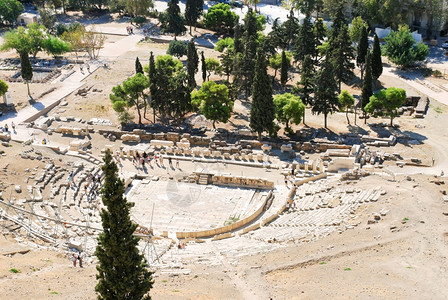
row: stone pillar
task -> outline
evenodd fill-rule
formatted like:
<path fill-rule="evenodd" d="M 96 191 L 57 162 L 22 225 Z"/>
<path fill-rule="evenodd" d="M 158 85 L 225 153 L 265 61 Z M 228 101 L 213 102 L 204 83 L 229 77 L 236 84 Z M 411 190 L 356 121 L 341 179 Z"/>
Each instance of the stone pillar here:
<path fill-rule="evenodd" d="M 322 174 L 324 171 L 324 165 L 322 160 L 320 158 L 319 163 L 319 172 Z"/>
<path fill-rule="evenodd" d="M 304 165 L 304 172 L 307 173 L 308 171 L 308 166 L 309 166 L 307 162 L 305 162 Z"/>
<path fill-rule="evenodd" d="M 313 160 L 312 166 L 313 170 L 313 174 L 316 174 L 317 172 L 317 160 Z"/>

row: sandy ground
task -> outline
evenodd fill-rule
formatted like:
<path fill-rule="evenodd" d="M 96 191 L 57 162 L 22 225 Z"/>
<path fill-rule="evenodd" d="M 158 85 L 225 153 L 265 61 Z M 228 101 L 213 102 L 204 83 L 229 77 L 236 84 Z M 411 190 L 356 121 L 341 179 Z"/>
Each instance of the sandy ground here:
<path fill-rule="evenodd" d="M 414 173 L 436 173 L 448 163 L 446 151 L 447 139 L 447 107 L 442 104 L 432 101 L 424 120 L 401 116 L 394 121 L 400 128 L 394 129 L 385 128 L 380 134 L 391 132 L 401 137 L 395 147 L 381 150 L 401 153 L 403 157 L 418 157 L 429 166 L 433 157 L 437 164 L 433 167 L 415 169 L 410 167 L 400 169 L 392 165 L 387 166 L 398 172 L 411 174 L 409 178 L 399 174 L 394 182 L 387 176 L 370 176 L 351 184 L 355 187 L 369 188 L 381 185 L 388 193 L 375 204 L 359 208 L 357 214 L 361 225 L 340 234 L 334 233 L 323 239 L 307 243 L 291 243 L 271 252 L 236 258 L 221 254 L 221 262 L 217 267 L 186 262 L 183 267 L 191 270 L 191 274 L 174 276 L 157 271 L 154 288 L 150 291 L 153 299 L 385 299 L 446 299 L 448 282 L 446 275 L 448 232 L 447 218 L 448 204 L 441 201 L 441 191 L 447 191 L 446 185 L 436 185 L 430 181 L 434 176 Z M 85 263 L 85 268 L 73 268 L 70 259 L 63 253 L 24 242 L 18 243 L 10 234 L 0 236 L 0 298 L 37 299 L 95 299 L 95 261 Z M 117 125 L 117 118 L 108 97 L 112 87 L 134 74 L 134 62 L 137 55 L 142 62 L 147 62 L 150 50 L 156 54 L 165 54 L 167 45 L 148 43 L 141 43 L 137 48 L 109 63 L 110 69 L 100 68 L 86 79 L 86 85 L 95 87 L 99 92 L 89 92 L 85 97 L 70 95 L 67 99 L 68 105 L 55 108 L 49 115 L 74 116 L 88 120 L 93 117 L 108 119 Z M 24 181 L 25 169 L 30 167 L 29 160 L 20 160 L 21 145 L 12 142 L 10 147 L 2 147 L 7 156 L 0 159 L 2 189 L 3 197 L 21 197 L 13 191 L 11 184 Z M 358 126 L 348 126 L 344 113 L 336 113 L 328 118 L 329 129 L 336 133 L 354 131 L 375 134 L 377 129 L 358 120 Z M 247 125 L 248 107 L 246 101 L 237 101 L 235 105 L 236 113 L 228 124 L 217 124 L 232 130 Z M 419 93 L 395 78 L 382 76 L 380 81 L 384 87 L 394 86 L 406 88 L 410 94 Z M 307 126 L 317 129 L 323 127 L 323 116 L 312 115 L 307 109 Z M 98 134 L 92 134 L 93 154 L 97 156 L 106 140 Z M 390 212 L 376 224 L 367 224 L 373 213 L 386 208 Z M 52 157 L 57 164 L 64 165 L 69 158 L 46 152 L 44 156 Z M 23 98 L 23 85 L 10 85 L 16 99 Z M 68 139 L 53 134 L 50 139 L 55 142 L 68 144 Z M 32 85 L 33 92 L 44 91 L 49 87 Z M 389 122 L 388 120 L 370 118 L 367 123 Z M 217 56 L 212 50 L 204 49 L 206 57 Z M 359 94 L 359 88 L 345 87 L 355 94 Z M 34 161 L 33 165 L 45 166 L 45 162 Z M 420 144 L 409 144 L 408 140 L 418 140 Z M 306 128 L 302 125 L 294 125 L 295 130 Z M 45 136 L 36 131 L 37 138 Z M 26 105 L 17 105 L 17 110 Z M 424 128 L 415 128 L 418 123 Z"/>

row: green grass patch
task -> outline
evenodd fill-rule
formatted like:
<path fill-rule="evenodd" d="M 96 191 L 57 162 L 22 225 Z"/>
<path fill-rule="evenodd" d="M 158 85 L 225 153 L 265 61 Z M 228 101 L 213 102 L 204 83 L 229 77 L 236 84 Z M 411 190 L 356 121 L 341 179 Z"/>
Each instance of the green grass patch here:
<path fill-rule="evenodd" d="M 326 263 L 327 262 L 323 261 L 318 264 L 322 265 L 325 265 Z"/>
<path fill-rule="evenodd" d="M 434 111 L 438 113 L 443 113 L 443 109 L 442 108 L 437 106 L 438 107 L 434 107 Z"/>
<path fill-rule="evenodd" d="M 180 290 L 172 290 L 172 292 L 180 292 Z"/>
<path fill-rule="evenodd" d="M 20 273 L 20 271 L 19 270 L 15 268 L 11 268 L 9 271 L 12 273 Z"/>
<path fill-rule="evenodd" d="M 405 222 L 409 220 L 409 219 L 405 217 L 405 219 L 404 217 L 402 221 Z"/>
<path fill-rule="evenodd" d="M 413 269 L 413 267 L 412 266 L 408 266 L 405 268 L 409 269 Z"/>
<path fill-rule="evenodd" d="M 351 271 L 351 268 L 345 268 L 344 271 Z"/>
<path fill-rule="evenodd" d="M 57 295 L 59 293 L 55 291 L 51 291 L 50 294 L 53 294 Z"/>
<path fill-rule="evenodd" d="M 167 283 L 167 280 L 162 280 L 163 283 Z"/>

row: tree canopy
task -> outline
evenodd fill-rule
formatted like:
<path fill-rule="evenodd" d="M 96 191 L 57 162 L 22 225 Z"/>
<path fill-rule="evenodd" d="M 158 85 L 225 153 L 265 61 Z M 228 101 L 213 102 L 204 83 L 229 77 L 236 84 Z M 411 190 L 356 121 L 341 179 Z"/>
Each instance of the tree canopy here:
<path fill-rule="evenodd" d="M 172 40 L 169 44 L 167 51 L 167 54 L 174 56 L 178 58 L 179 58 L 187 54 L 187 45 L 185 42 L 176 40 Z"/>
<path fill-rule="evenodd" d="M 385 115 L 390 117 L 390 126 L 393 126 L 393 118 L 398 115 L 397 109 L 403 105 L 406 99 L 406 92 L 404 89 L 391 87 L 391 88 L 381 90 L 370 97 L 370 102 L 366 105 L 365 110 L 371 114 L 376 113 L 382 113 Z"/>
<path fill-rule="evenodd" d="M 289 93 L 285 93 L 283 94 L 278 94 L 274 96 L 273 100 L 275 107 L 275 111 L 276 119 L 281 123 L 285 124 L 286 130 L 289 131 L 289 123 L 299 124 L 301 121 L 304 114 L 305 106 L 302 102 L 299 96 L 294 95 Z"/>
<path fill-rule="evenodd" d="M 400 26 L 398 31 L 391 31 L 387 37 L 385 38 L 386 44 L 384 47 L 384 53 L 392 62 L 401 67 L 408 67 L 413 65 L 417 62 L 425 60 L 426 57 L 429 53 L 429 47 L 422 43 L 416 43 L 410 31 L 408 26 Z"/>
<path fill-rule="evenodd" d="M 230 117 L 233 110 L 233 102 L 229 98 L 229 92 L 227 86 L 223 84 L 217 84 L 213 81 L 206 81 L 201 87 L 198 91 L 193 91 L 191 94 L 191 100 L 194 107 L 202 114 L 208 119 L 213 121 L 213 128 L 215 128 L 215 122 L 222 122 L 226 123 Z"/>
<path fill-rule="evenodd" d="M 204 22 L 204 26 L 208 29 L 216 31 L 219 33 L 230 33 L 234 25 L 238 22 L 238 17 L 235 13 L 230 10 L 229 4 L 219 3 L 209 8 L 207 13 L 203 16 Z"/>
<path fill-rule="evenodd" d="M 16 0 L 0 0 L 0 24 L 9 25 L 13 24 L 24 9 L 24 7 L 22 3 Z"/>
<path fill-rule="evenodd" d="M 342 90 L 339 96 L 339 102 L 341 109 L 345 109 L 346 113 L 347 123 L 350 124 L 350 121 L 348 115 L 348 110 L 354 105 L 355 101 L 353 96 L 346 90 Z"/>

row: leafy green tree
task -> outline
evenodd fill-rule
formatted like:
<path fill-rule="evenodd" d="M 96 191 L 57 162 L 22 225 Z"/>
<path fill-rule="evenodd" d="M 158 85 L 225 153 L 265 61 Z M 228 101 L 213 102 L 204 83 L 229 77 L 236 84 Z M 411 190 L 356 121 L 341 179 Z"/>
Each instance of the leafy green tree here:
<path fill-rule="evenodd" d="M 372 61 L 371 65 L 372 71 L 372 76 L 374 80 L 378 79 L 382 73 L 383 69 L 382 65 L 381 50 L 379 41 L 378 37 L 375 32 L 374 37 L 374 41 L 372 53 L 372 58 L 371 56 Z"/>
<path fill-rule="evenodd" d="M 233 102 L 229 98 L 229 92 L 227 86 L 224 84 L 217 84 L 213 81 L 206 81 L 201 87 L 198 91 L 193 91 L 191 94 L 191 100 L 194 107 L 202 114 L 208 119 L 213 121 L 213 128 L 215 128 L 215 122 L 221 122 L 226 123 L 230 117 L 233 110 Z"/>
<path fill-rule="evenodd" d="M 307 55 L 304 60 L 302 67 L 300 80 L 297 84 L 293 89 L 293 93 L 301 96 L 302 101 L 305 106 L 312 105 L 313 101 L 311 94 L 314 92 L 314 74 L 313 63 L 310 55 Z M 304 110 L 303 118 L 303 122 L 305 125 L 305 112 Z"/>
<path fill-rule="evenodd" d="M 204 15 L 203 20 L 204 18 L 204 24 L 205 28 L 215 31 L 219 33 L 230 33 L 235 24 L 238 22 L 238 17 L 235 13 L 230 10 L 229 4 L 219 3 L 209 8 L 208 12 Z"/>
<path fill-rule="evenodd" d="M 173 33 L 176 41 L 178 35 L 180 35 L 187 31 L 184 25 L 184 19 L 180 11 L 179 4 L 179 0 L 169 0 L 167 10 L 159 16 L 159 20 L 161 23 L 162 32 L 167 33 Z"/>
<path fill-rule="evenodd" d="M 79 26 L 81 27 L 74 28 L 63 33 L 62 35 L 62 39 L 68 43 L 69 43 L 71 51 L 75 52 L 76 58 L 78 61 L 78 53 L 82 51 L 84 46 L 83 43 L 83 36 L 85 32 L 85 27 L 83 26 Z"/>
<path fill-rule="evenodd" d="M 400 26 L 398 31 L 391 31 L 385 39 L 386 45 L 384 46 L 385 54 L 393 63 L 401 67 L 408 67 L 415 64 L 416 62 L 425 60 L 426 57 L 429 53 L 429 47 L 422 43 L 419 43 L 414 46 L 415 42 L 410 31 L 408 26 Z"/>
<path fill-rule="evenodd" d="M 42 25 L 40 25 L 37 23 L 32 23 L 28 25 L 28 29 L 27 34 L 29 38 L 31 44 L 30 45 L 30 52 L 29 52 L 33 57 L 34 58 L 36 57 L 38 52 L 42 51 L 45 47 L 45 41 L 48 37 L 48 33 L 46 28 Z"/>
<path fill-rule="evenodd" d="M 194 41 L 194 39 L 191 39 L 188 44 L 187 51 L 187 62 L 186 66 L 188 78 L 188 85 L 192 91 L 196 87 L 195 74 L 197 73 L 199 65 L 199 58 Z"/>
<path fill-rule="evenodd" d="M 31 92 L 30 94 L 29 82 L 32 80 L 33 76 L 33 70 L 29 57 L 28 52 L 24 51 L 19 53 L 20 57 L 21 67 L 21 76 L 24 81 L 27 85 L 28 96 L 32 99 Z"/>
<path fill-rule="evenodd" d="M 7 92 L 9 87 L 8 86 L 3 80 L 0 80 L 0 96 L 3 96 Z"/>
<path fill-rule="evenodd" d="M 287 33 L 285 28 L 286 27 L 281 24 L 280 23 L 279 18 L 276 18 L 273 23 L 271 32 L 269 32 L 267 37 L 268 41 L 273 48 L 275 49 L 279 48 L 283 50 L 286 50 L 288 46 L 287 37 Z"/>
<path fill-rule="evenodd" d="M 311 15 L 318 7 L 321 4 L 319 0 L 294 0 L 295 3 L 300 12 L 306 15 Z"/>
<path fill-rule="evenodd" d="M 142 65 L 141 64 L 138 57 L 136 57 L 135 64 L 135 68 L 136 74 L 139 73 L 144 74 Z"/>
<path fill-rule="evenodd" d="M 357 55 L 356 60 L 357 64 L 361 69 L 361 80 L 363 80 L 364 71 L 364 67 L 368 50 L 369 45 L 368 44 L 368 35 L 366 27 L 362 27 L 362 31 L 360 39 L 357 46 Z"/>
<path fill-rule="evenodd" d="M 167 50 L 167 54 L 172 55 L 178 58 L 179 58 L 187 54 L 187 48 L 188 48 L 187 44 L 184 43 L 186 42 L 176 40 L 172 40 L 169 44 L 169 46 Z"/>
<path fill-rule="evenodd" d="M 148 95 L 147 96 L 146 90 L 149 85 L 148 77 L 141 73 L 137 73 L 136 75 L 125 80 L 122 85 L 118 85 L 112 88 L 112 94 L 108 95 L 113 104 L 113 109 L 118 112 L 122 112 L 128 108 L 133 107 L 137 110 L 138 116 L 138 123 L 142 125 L 142 119 L 141 110 L 145 105 L 146 100 Z"/>
<path fill-rule="evenodd" d="M 143 255 L 139 253 L 138 244 L 140 238 L 134 235 L 134 233 L 138 225 L 132 222 L 130 216 L 130 210 L 135 205 L 124 197 L 125 187 L 124 181 L 118 177 L 118 168 L 112 157 L 111 151 L 107 149 L 103 160 L 105 164 L 101 167 L 104 174 L 104 183 L 101 193 L 104 206 L 101 210 L 102 225 L 103 231 L 99 236 L 95 254 L 98 259 L 99 263 L 96 268 L 98 272 L 96 276 L 98 281 L 95 289 L 98 293 L 98 299 L 150 299 L 149 292 L 153 285 L 152 274 L 148 269 L 148 265 Z"/>
<path fill-rule="evenodd" d="M 210 80 L 210 77 L 212 72 L 216 74 L 216 75 L 220 75 L 221 73 L 221 67 L 220 63 L 217 59 L 213 58 L 207 58 L 206 57 L 205 62 L 207 73 L 207 80 Z"/>
<path fill-rule="evenodd" d="M 124 0 L 123 3 L 124 11 L 131 16 L 131 20 L 136 17 L 139 16 L 146 16 L 149 14 L 149 10 L 150 8 L 154 8 L 154 4 L 153 0 Z"/>
<path fill-rule="evenodd" d="M 353 96 L 346 90 L 342 90 L 339 96 L 339 104 L 341 108 L 341 109 L 345 109 L 346 113 L 346 116 L 348 124 L 350 125 L 350 121 L 348 116 L 348 112 L 350 108 L 354 105 L 355 101 Z"/>
<path fill-rule="evenodd" d="M 282 59 L 282 55 L 278 53 L 276 53 L 276 54 L 270 57 L 269 58 L 269 67 L 270 67 L 274 70 L 273 83 L 275 79 L 278 71 L 281 67 Z"/>
<path fill-rule="evenodd" d="M 285 124 L 286 131 L 289 132 L 291 131 L 289 125 L 290 123 L 297 124 L 301 122 L 305 110 L 305 106 L 302 102 L 299 96 L 294 95 L 289 93 L 282 94 L 278 94 L 274 96 L 273 100 L 275 107 L 275 111 L 276 119 L 281 123 Z"/>
<path fill-rule="evenodd" d="M 220 52 L 221 52 L 220 58 L 221 66 L 221 70 L 227 77 L 227 81 L 229 81 L 229 77 L 232 71 L 235 57 L 234 53 L 234 39 L 230 38 L 226 38 L 224 39 L 220 39 L 217 43 L 214 49 Z"/>
<path fill-rule="evenodd" d="M 252 102 L 250 114 L 250 126 L 258 135 L 260 140 L 262 132 L 266 131 L 273 135 L 274 126 L 273 121 L 275 117 L 275 106 L 273 102 L 273 93 L 271 83 L 268 76 L 265 56 L 258 50 L 255 68 L 255 76 L 252 91 Z"/>
<path fill-rule="evenodd" d="M 202 51 L 201 54 L 201 61 L 202 75 L 202 79 L 204 83 L 207 79 L 207 70 L 205 60 L 204 51 Z"/>
<path fill-rule="evenodd" d="M 281 58 L 281 76 L 280 81 L 283 88 L 285 86 L 287 81 L 288 81 L 288 72 L 291 66 L 291 58 L 288 59 L 287 54 L 286 56 L 285 51 L 282 51 Z"/>
<path fill-rule="evenodd" d="M 391 87 L 385 90 L 381 90 L 370 97 L 369 103 L 366 105 L 365 110 L 372 114 L 379 111 L 390 117 L 390 126 L 393 126 L 393 118 L 398 115 L 397 109 L 403 105 L 406 99 L 406 92 L 404 89 L 396 88 Z"/>
<path fill-rule="evenodd" d="M 192 29 L 192 25 L 194 25 L 196 29 L 197 22 L 200 16 L 202 15 L 203 11 L 203 7 L 204 1 L 202 0 L 186 0 L 185 4 L 186 4 L 185 12 L 185 16 L 186 22 L 190 27 L 190 35 L 192 34 L 191 27 Z"/>
<path fill-rule="evenodd" d="M 57 37 L 51 36 L 44 40 L 43 47 L 48 54 L 55 56 L 60 55 L 62 54 L 70 51 L 70 45 L 66 42 L 59 38 Z"/>
<path fill-rule="evenodd" d="M 18 54 L 25 52 L 29 53 L 31 49 L 31 42 L 26 30 L 24 27 L 21 26 L 16 29 L 6 32 L 4 36 L 4 41 L 2 45 L 0 45 L 0 50 L 2 51 L 6 51 L 11 49 L 15 49 Z"/>
<path fill-rule="evenodd" d="M 16 21 L 17 17 L 21 14 L 24 9 L 24 7 L 22 3 L 16 0 L 0 0 L 0 24 L 7 25 L 11 25 Z"/>
<path fill-rule="evenodd" d="M 365 28 L 367 32 L 368 28 L 368 24 L 363 20 L 361 16 L 356 16 L 352 21 L 349 28 L 349 35 L 351 39 L 351 41 L 359 43 L 361 39 L 363 33 L 363 29 Z"/>
<path fill-rule="evenodd" d="M 318 114 L 324 114 L 324 127 L 327 128 L 327 118 L 328 114 L 331 114 L 339 109 L 339 102 L 336 93 L 338 89 L 337 83 L 334 74 L 335 74 L 333 64 L 330 62 L 328 56 L 322 63 L 321 69 L 316 73 L 315 82 L 314 98 L 312 112 Z"/>
<path fill-rule="evenodd" d="M 373 78 L 372 73 L 372 56 L 368 50 L 366 57 L 365 77 L 363 81 L 361 96 L 361 107 L 363 111 L 364 121 L 366 125 L 367 119 L 367 112 L 365 108 L 366 106 L 369 102 L 369 100 L 373 93 L 372 88 Z"/>

